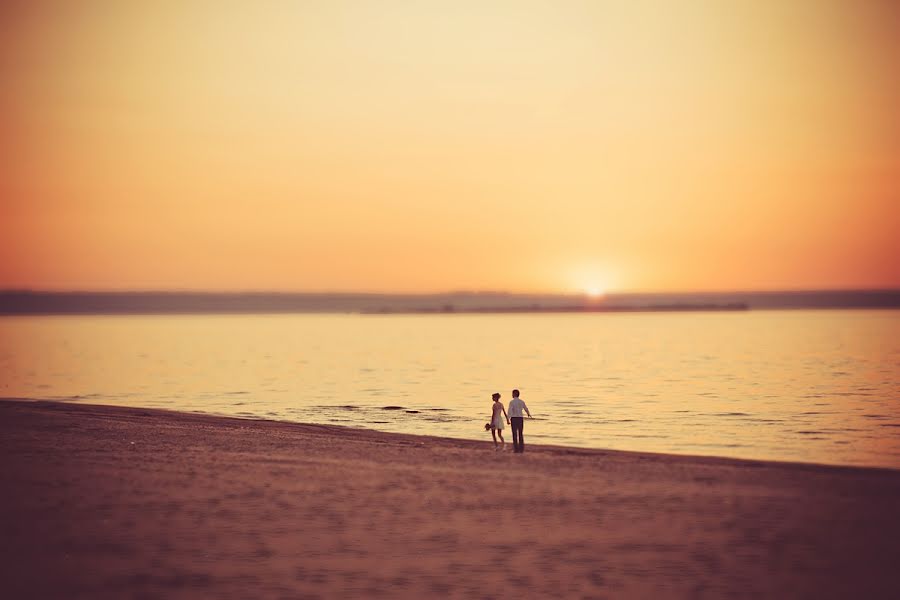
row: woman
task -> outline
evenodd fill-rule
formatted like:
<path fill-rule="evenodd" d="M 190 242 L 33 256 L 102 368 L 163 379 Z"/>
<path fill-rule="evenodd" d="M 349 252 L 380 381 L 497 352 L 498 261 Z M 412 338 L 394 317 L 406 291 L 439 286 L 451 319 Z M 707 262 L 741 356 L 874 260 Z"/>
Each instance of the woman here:
<path fill-rule="evenodd" d="M 499 449 L 505 448 L 505 441 L 502 434 L 504 427 L 504 420 L 509 424 L 509 419 L 504 406 L 500 401 L 501 394 L 495 392 L 492 396 L 493 401 L 491 423 L 491 431 L 495 446 L 495 451 Z M 497 441 L 498 435 L 500 440 L 500 446 L 498 446 Z"/>

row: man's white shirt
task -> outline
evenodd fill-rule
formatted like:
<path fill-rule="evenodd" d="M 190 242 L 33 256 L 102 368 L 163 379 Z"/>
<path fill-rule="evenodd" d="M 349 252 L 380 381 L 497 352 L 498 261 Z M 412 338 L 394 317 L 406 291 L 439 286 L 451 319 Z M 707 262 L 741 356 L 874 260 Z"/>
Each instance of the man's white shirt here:
<path fill-rule="evenodd" d="M 519 417 L 524 417 L 523 413 L 527 413 L 528 411 L 527 407 L 524 402 L 524 401 L 519 398 L 513 398 L 510 402 L 507 408 L 507 413 L 510 418 Z"/>

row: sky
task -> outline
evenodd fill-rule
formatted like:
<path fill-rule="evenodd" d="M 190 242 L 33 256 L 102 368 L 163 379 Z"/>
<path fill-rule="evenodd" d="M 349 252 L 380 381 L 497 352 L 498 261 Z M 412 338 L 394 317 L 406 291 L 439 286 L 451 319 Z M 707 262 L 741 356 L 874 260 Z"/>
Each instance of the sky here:
<path fill-rule="evenodd" d="M 853 3 L 834 0 L 636 1 L 272 2 L 188 1 L 82 2 L 38 1 L 0 3 L 0 288 L 63 290 L 206 290 L 424 292 L 491 290 L 522 292 L 708 291 L 900 287 L 900 9 L 889 0 Z"/>

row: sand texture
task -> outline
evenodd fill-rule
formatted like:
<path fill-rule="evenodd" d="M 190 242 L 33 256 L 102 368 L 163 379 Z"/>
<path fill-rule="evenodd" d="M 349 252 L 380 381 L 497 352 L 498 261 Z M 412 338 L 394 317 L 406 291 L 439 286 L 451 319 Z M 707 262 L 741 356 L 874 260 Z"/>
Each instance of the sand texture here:
<path fill-rule="evenodd" d="M 2 401 L 0 405 L 2 579 L 0 593 L 4 598 L 713 598 L 900 598 L 900 471 L 775 463 L 530 446 L 524 454 L 494 453 L 489 443 L 391 434 L 335 427 L 244 420 L 151 410 L 37 402 Z"/>

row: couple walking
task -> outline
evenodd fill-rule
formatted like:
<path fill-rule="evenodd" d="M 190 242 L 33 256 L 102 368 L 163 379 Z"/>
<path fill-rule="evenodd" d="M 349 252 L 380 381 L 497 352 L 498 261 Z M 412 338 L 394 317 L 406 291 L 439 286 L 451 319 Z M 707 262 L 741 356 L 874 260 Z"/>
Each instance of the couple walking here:
<path fill-rule="evenodd" d="M 513 397 L 509 404 L 508 411 L 500 401 L 501 394 L 497 393 L 492 394 L 493 403 L 490 427 L 495 446 L 495 450 L 505 448 L 505 442 L 502 433 L 504 422 L 511 425 L 513 435 L 514 453 L 524 453 L 524 440 L 523 433 L 524 419 L 523 412 L 532 418 L 529 410 L 520 396 L 519 390 L 515 388 L 512 392 Z M 499 447 L 497 441 L 498 435 L 500 440 Z"/>

